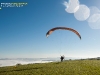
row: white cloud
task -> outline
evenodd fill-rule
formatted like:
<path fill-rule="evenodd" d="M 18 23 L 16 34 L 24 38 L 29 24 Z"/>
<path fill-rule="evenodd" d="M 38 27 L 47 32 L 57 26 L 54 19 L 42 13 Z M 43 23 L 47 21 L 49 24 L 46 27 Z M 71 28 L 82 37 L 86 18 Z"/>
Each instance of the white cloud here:
<path fill-rule="evenodd" d="M 68 4 L 65 0 L 63 4 L 67 9 L 68 5 Z"/>
<path fill-rule="evenodd" d="M 74 13 L 75 18 L 80 21 L 84 21 L 85 20 L 89 17 L 90 13 L 90 12 L 89 8 L 85 5 L 80 5 L 78 10 Z"/>
<path fill-rule="evenodd" d="M 89 26 L 93 29 L 100 29 L 100 14 L 94 14 L 91 16 L 90 17 L 88 21 Z"/>
<path fill-rule="evenodd" d="M 100 10 L 95 6 L 93 6 L 89 8 L 85 5 L 82 4 L 82 6 L 79 2 L 79 0 L 69 0 L 69 2 L 66 2 L 66 1 L 62 4 L 66 7 L 65 10 L 66 12 L 70 13 L 74 13 L 74 17 L 78 20 L 81 21 L 85 21 L 86 20 L 91 28 L 94 29 L 100 29 Z"/>
<path fill-rule="evenodd" d="M 98 21 L 100 18 L 100 14 L 94 14 L 91 16 L 90 17 L 88 20 L 88 22 L 94 23 Z"/>
<path fill-rule="evenodd" d="M 79 0 L 69 0 L 69 2 L 66 2 L 66 1 L 62 4 L 66 7 L 65 10 L 66 12 L 70 13 L 74 13 L 75 18 L 80 21 L 84 21 L 85 20 L 89 17 L 90 13 L 90 12 L 89 8 L 85 5 L 80 5 Z"/>
<path fill-rule="evenodd" d="M 91 11 L 89 19 L 87 21 L 89 25 L 92 29 L 100 29 L 100 11 L 97 7 L 93 6 L 91 7 L 90 8 L 90 13 Z"/>
<path fill-rule="evenodd" d="M 99 13 L 100 11 L 96 6 L 91 6 L 90 8 L 89 6 L 90 12 L 90 16 L 96 13 Z"/>
<path fill-rule="evenodd" d="M 77 11 L 78 9 L 79 8 L 75 9 L 75 8 L 79 6 L 79 1 L 77 0 L 69 0 L 69 2 L 66 2 L 66 0 L 63 4 L 66 8 L 65 7 L 65 11 L 69 13 L 73 13 Z"/>

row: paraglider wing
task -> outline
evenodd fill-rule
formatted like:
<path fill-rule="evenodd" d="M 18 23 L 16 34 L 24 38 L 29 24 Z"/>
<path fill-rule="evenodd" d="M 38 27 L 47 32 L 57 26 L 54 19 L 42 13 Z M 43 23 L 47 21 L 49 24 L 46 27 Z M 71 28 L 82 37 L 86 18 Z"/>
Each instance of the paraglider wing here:
<path fill-rule="evenodd" d="M 81 40 L 81 35 L 75 30 L 71 28 L 63 27 L 56 27 L 51 29 L 46 33 L 46 37 L 48 37 L 53 31 L 61 29 L 62 30 L 68 30 L 74 32 Z"/>

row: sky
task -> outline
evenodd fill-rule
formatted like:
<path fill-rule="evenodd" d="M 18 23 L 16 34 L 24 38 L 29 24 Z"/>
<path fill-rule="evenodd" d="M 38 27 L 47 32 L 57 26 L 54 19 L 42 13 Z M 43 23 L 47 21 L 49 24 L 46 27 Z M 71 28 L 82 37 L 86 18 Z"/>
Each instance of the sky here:
<path fill-rule="evenodd" d="M 86 58 L 93 57 L 99 57 L 100 55 L 100 4 L 100 0 L 8 0 L 0 0 L 1 5 L 0 10 L 0 58 L 37 58 L 56 57 L 60 57 L 58 56 L 63 55 L 66 57 L 88 57 Z M 70 31 L 66 30 L 57 30 L 52 33 L 48 38 L 46 38 L 46 34 L 48 30 L 55 27 L 59 27 L 60 26 L 72 28 L 78 31 L 80 34 L 82 38 L 81 41 L 77 36 L 77 35 Z M 22 5 L 22 7 L 15 7 L 17 6 L 11 7 L 3 6 L 2 3 L 25 3 L 23 2 L 27 3 L 26 5 Z"/>

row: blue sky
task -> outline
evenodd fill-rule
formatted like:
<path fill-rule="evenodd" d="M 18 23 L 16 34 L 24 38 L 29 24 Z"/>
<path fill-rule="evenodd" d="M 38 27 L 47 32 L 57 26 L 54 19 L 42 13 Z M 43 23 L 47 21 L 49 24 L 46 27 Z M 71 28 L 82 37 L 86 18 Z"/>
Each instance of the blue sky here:
<path fill-rule="evenodd" d="M 65 11 L 66 6 L 65 8 L 64 2 L 68 2 L 68 0 L 18 0 L 8 0 L 10 1 L 4 0 L 0 0 L 0 3 L 22 2 L 26 2 L 29 3 L 25 6 L 21 7 L 2 7 L 2 9 L 0 11 L 0 57 L 3 58 L 18 58 L 23 57 L 28 58 L 32 58 L 51 57 L 59 57 L 60 55 L 64 55 L 67 57 L 99 57 L 100 55 L 100 28 L 92 29 L 87 20 L 82 21 L 78 20 L 75 18 L 73 13 L 69 13 Z M 76 30 L 80 33 L 82 38 L 81 40 L 73 33 L 69 31 L 64 31 L 60 30 L 53 32 L 47 39 L 46 36 L 46 32 L 50 29 L 58 26 L 63 26 L 75 29 Z M 87 6 L 87 7 L 96 6 L 99 10 L 100 8 L 100 1 L 98 0 L 79 0 L 80 4 L 83 4 Z"/>

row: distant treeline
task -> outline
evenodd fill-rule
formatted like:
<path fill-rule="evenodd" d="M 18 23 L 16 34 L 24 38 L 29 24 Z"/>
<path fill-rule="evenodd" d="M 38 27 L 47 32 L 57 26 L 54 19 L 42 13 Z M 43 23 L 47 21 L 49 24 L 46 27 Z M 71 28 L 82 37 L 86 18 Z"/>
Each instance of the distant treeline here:
<path fill-rule="evenodd" d="M 96 57 L 98 58 L 93 58 L 81 59 L 82 60 L 100 60 L 100 57 Z"/>

